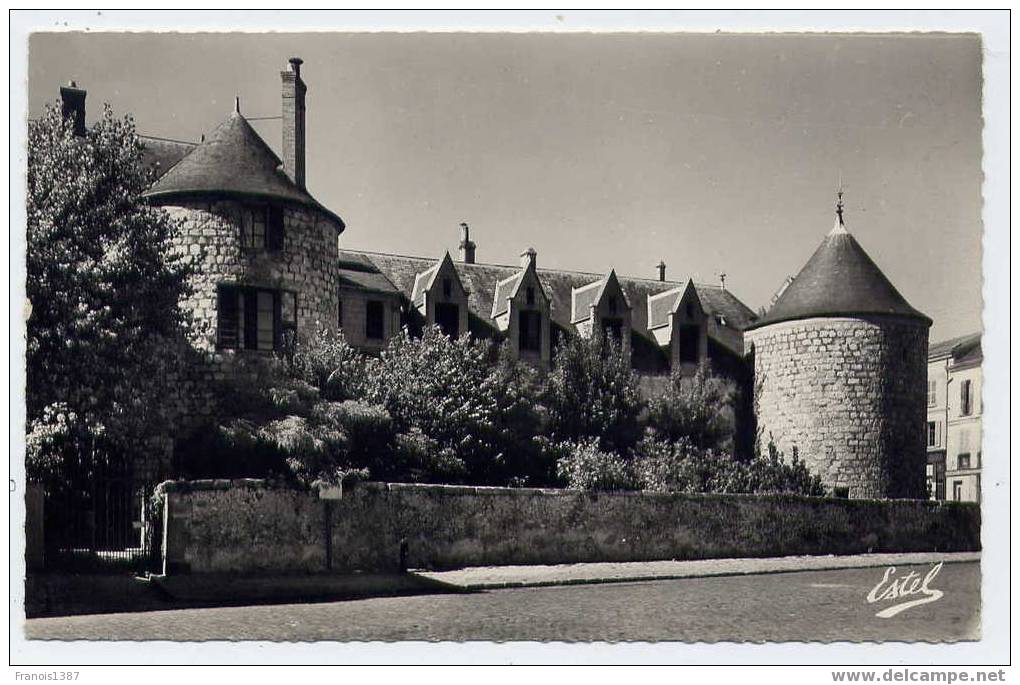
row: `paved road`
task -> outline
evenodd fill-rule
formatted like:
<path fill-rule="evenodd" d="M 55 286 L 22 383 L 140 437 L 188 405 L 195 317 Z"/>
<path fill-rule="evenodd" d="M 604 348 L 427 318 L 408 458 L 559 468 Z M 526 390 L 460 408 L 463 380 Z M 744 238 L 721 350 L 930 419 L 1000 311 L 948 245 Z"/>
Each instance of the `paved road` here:
<path fill-rule="evenodd" d="M 952 641 L 979 638 L 980 570 L 978 563 L 946 564 L 930 586 L 946 593 L 938 601 L 914 607 L 888 619 L 877 618 L 874 613 L 896 602 L 867 604 L 866 595 L 882 578 L 884 570 L 875 568 L 642 582 L 496 590 L 479 593 L 380 598 L 313 604 L 213 608 L 36 619 L 27 622 L 26 634 L 29 639 L 174 640 L 253 640 L 286 641 L 335 640 L 420 640 L 709 641 L 792 641 L 897 640 Z M 897 568 L 898 577 L 910 570 L 927 573 L 929 566 Z"/>

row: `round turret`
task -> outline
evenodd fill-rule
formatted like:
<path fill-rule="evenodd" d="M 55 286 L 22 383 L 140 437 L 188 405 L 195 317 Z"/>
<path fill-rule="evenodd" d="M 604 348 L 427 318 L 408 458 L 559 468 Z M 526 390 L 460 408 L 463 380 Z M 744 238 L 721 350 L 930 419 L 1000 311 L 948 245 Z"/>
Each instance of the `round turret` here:
<path fill-rule="evenodd" d="M 766 315 L 745 332 L 745 342 L 752 351 L 757 395 L 756 419 L 764 444 L 771 440 L 789 457 L 795 449 L 811 471 L 819 475 L 833 494 L 856 498 L 925 497 L 925 433 L 928 330 L 932 320 L 909 305 L 844 226 L 840 202 L 834 228 Z"/>

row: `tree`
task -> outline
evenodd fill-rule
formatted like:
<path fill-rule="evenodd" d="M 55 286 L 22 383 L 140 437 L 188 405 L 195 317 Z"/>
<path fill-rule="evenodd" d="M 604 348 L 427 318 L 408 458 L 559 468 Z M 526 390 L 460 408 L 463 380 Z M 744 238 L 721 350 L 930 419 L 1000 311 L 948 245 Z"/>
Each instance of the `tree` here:
<path fill-rule="evenodd" d="M 50 105 L 41 118 L 30 123 L 28 135 L 26 287 L 31 312 L 27 324 L 27 414 L 30 432 L 42 431 L 48 439 L 31 442 L 45 451 L 45 445 L 93 443 L 100 437 L 108 443 L 136 444 L 139 439 L 169 430 L 165 382 L 172 377 L 178 341 L 185 340 L 189 320 L 180 306 L 194 262 L 171 249 L 177 224 L 161 211 L 146 204 L 139 196 L 153 181 L 152 169 L 146 166 L 131 118 L 117 119 L 107 105 L 101 118 L 82 136 L 74 136 L 72 121 L 63 118 L 58 107 Z M 53 439 L 53 431 L 76 435 L 72 442 Z M 46 458 L 33 452 L 29 457 Z"/>
<path fill-rule="evenodd" d="M 649 403 L 648 427 L 656 439 L 672 442 L 685 439 L 697 448 L 710 448 L 727 452 L 731 451 L 736 428 L 735 405 L 737 398 L 737 386 L 730 380 L 713 374 L 707 363 L 701 363 L 693 376 L 685 377 L 677 371 L 672 374 L 668 389 Z"/>
<path fill-rule="evenodd" d="M 640 436 L 639 416 L 643 406 L 637 379 L 618 345 L 610 338 L 596 336 L 590 339 L 575 337 L 557 349 L 555 363 L 547 379 L 544 394 L 544 404 L 549 413 L 550 433 L 555 442 L 582 442 L 586 438 L 597 438 L 602 449 L 624 453 L 634 445 Z"/>

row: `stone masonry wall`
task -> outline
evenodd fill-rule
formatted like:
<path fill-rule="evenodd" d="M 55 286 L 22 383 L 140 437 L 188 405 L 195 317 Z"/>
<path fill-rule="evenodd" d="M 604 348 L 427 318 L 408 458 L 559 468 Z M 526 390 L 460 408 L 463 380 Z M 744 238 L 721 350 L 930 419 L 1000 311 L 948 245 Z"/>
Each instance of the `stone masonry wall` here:
<path fill-rule="evenodd" d="M 328 571 L 396 571 L 403 542 L 409 568 L 451 568 L 468 566 L 745 557 L 878 552 L 971 551 L 980 549 L 980 509 L 977 505 L 920 500 L 870 501 L 782 496 L 656 494 L 652 493 L 589 493 L 573 491 L 404 484 L 364 483 L 344 491 L 340 500 L 320 500 L 315 492 L 271 488 L 261 481 L 166 482 L 158 489 L 164 498 L 165 524 L 164 560 L 166 573 L 304 573 Z"/>
<path fill-rule="evenodd" d="M 217 286 L 221 284 L 245 285 L 287 290 L 297 292 L 297 326 L 299 335 L 313 330 L 318 323 L 335 329 L 337 324 L 338 284 L 337 236 L 334 224 L 310 209 L 288 206 L 284 209 L 284 246 L 280 252 L 241 250 L 239 216 L 241 205 L 231 200 L 209 203 L 195 202 L 163 208 L 173 217 L 183 220 L 183 230 L 175 245 L 176 249 L 194 256 L 205 252 L 200 269 L 191 282 L 195 293 L 184 303 L 204 329 L 197 343 L 201 349 L 215 350 L 217 307 Z"/>
<path fill-rule="evenodd" d="M 796 447 L 810 469 L 830 488 L 847 487 L 851 498 L 924 497 L 927 326 L 911 319 L 876 318 L 819 318 L 775 324 L 747 332 L 747 343 L 753 347 L 755 381 L 760 385 L 757 420 L 765 442 L 771 437 L 787 456 Z"/>
<path fill-rule="evenodd" d="M 183 433 L 204 423 L 216 414 L 216 384 L 227 379 L 258 378 L 268 358 L 263 352 L 216 350 L 217 286 L 221 284 L 244 285 L 291 291 L 297 293 L 297 331 L 299 336 L 309 333 L 319 324 L 336 329 L 337 324 L 338 286 L 337 236 L 334 225 L 315 211 L 295 206 L 284 207 L 284 248 L 278 252 L 241 250 L 239 216 L 241 204 L 233 201 L 203 202 L 183 202 L 179 205 L 162 208 L 172 217 L 182 221 L 182 229 L 173 246 L 182 254 L 203 255 L 199 269 L 190 281 L 194 292 L 182 304 L 194 316 L 196 332 L 191 344 L 178 349 L 179 366 L 172 384 L 177 388 L 176 396 L 166 398 L 169 410 L 177 415 Z M 165 473 L 168 464 L 163 462 L 161 470 Z M 149 482 L 150 474 L 140 476 Z"/>

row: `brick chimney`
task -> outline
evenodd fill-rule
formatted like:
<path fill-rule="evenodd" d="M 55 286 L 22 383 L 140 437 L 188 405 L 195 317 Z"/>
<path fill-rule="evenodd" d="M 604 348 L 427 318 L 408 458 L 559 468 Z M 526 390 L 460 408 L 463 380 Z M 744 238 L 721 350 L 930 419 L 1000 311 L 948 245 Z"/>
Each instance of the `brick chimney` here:
<path fill-rule="evenodd" d="M 461 239 L 459 247 L 462 262 L 466 264 L 475 264 L 475 251 L 476 245 L 470 238 L 469 226 L 466 222 L 460 223 L 461 235 Z"/>
<path fill-rule="evenodd" d="M 526 268 L 530 265 L 536 265 L 536 261 L 537 253 L 534 248 L 530 247 L 520 254 L 520 264 L 522 269 Z"/>
<path fill-rule="evenodd" d="M 282 126 L 284 171 L 296 185 L 303 189 L 305 188 L 305 103 L 306 86 L 300 76 L 300 69 L 303 59 L 293 56 L 289 61 L 289 68 L 281 72 L 282 84 Z"/>
<path fill-rule="evenodd" d="M 658 281 L 665 281 L 666 271 L 666 265 L 664 261 L 660 260 L 657 266 L 658 274 Z"/>
<path fill-rule="evenodd" d="M 62 101 L 62 114 L 64 118 L 73 118 L 74 135 L 84 137 L 86 133 L 85 120 L 85 110 L 86 90 L 78 88 L 75 81 L 70 81 L 68 85 L 60 88 L 60 93 Z"/>

